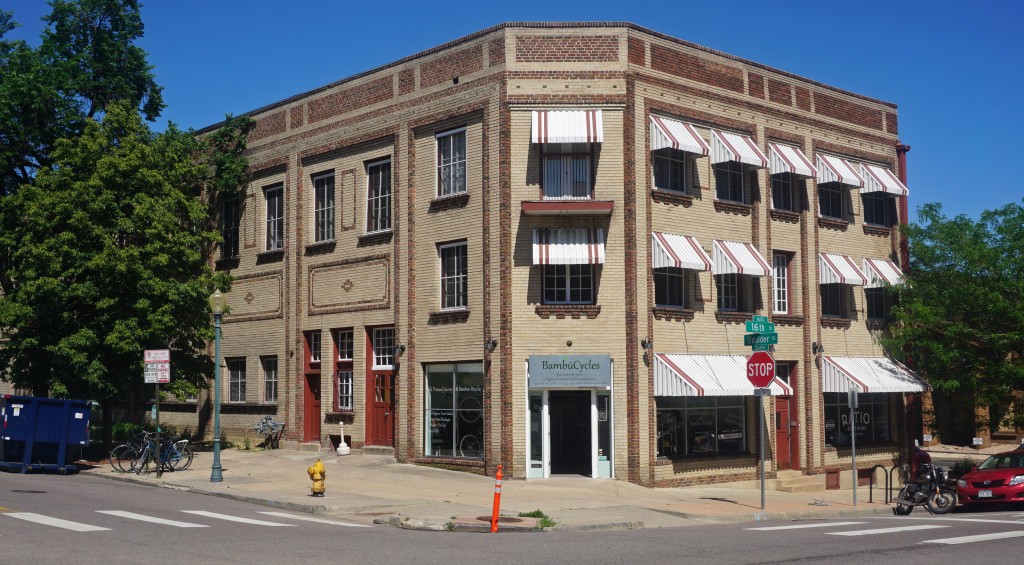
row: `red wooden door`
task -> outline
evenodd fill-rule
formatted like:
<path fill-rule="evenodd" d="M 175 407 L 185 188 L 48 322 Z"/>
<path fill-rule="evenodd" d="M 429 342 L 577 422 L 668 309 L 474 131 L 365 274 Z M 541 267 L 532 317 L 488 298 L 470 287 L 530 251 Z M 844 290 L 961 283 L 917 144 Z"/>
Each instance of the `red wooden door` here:
<path fill-rule="evenodd" d="M 304 392 L 304 423 L 303 442 L 320 441 L 321 425 L 321 392 L 320 373 L 306 374 Z"/>
<path fill-rule="evenodd" d="M 374 370 L 369 372 L 367 385 L 369 412 L 367 440 L 369 445 L 388 446 L 393 446 L 394 440 L 394 381 L 393 370 Z"/>
<path fill-rule="evenodd" d="M 776 430 L 776 456 L 779 469 L 788 469 L 792 468 L 791 446 L 790 405 L 791 401 L 790 397 L 780 397 L 775 398 L 776 414 L 775 412 Z"/>

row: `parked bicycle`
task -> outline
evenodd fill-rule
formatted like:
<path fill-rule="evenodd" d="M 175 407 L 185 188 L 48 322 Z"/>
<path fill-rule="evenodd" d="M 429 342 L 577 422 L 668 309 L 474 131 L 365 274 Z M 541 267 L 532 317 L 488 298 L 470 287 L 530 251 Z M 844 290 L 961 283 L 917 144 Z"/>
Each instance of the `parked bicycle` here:
<path fill-rule="evenodd" d="M 279 447 L 279 443 L 285 427 L 285 422 L 276 422 L 272 415 L 264 415 L 253 428 L 258 433 L 265 436 L 264 446 L 269 449 L 275 449 Z"/>
<path fill-rule="evenodd" d="M 115 447 L 110 454 L 112 468 L 120 472 L 132 472 L 139 474 L 144 471 L 148 471 L 152 465 L 154 471 L 157 467 L 155 435 L 148 432 L 142 432 L 132 438 L 128 443 Z M 159 460 L 163 470 L 172 471 L 186 470 L 191 464 L 194 454 L 186 439 L 173 439 L 163 444 Z"/>

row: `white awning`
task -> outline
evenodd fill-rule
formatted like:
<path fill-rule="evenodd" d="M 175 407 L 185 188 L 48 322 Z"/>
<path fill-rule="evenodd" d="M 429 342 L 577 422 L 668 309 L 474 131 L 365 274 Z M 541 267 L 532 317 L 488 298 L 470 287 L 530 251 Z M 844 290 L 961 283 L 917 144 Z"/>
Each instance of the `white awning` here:
<path fill-rule="evenodd" d="M 746 377 L 746 357 L 741 355 L 654 354 L 654 396 L 754 396 L 755 388 Z M 773 395 L 789 396 L 793 394 L 792 388 L 776 377 L 769 386 Z"/>
<path fill-rule="evenodd" d="M 866 277 L 853 260 L 848 256 L 824 253 L 819 253 L 819 280 L 820 284 L 830 284 L 837 283 L 863 286 L 866 282 Z"/>
<path fill-rule="evenodd" d="M 924 392 L 929 389 L 928 385 L 902 364 L 885 357 L 840 357 L 824 356 L 822 365 L 823 383 L 823 392 L 834 393 L 847 393 L 851 387 L 857 389 L 859 393 L 889 393 Z"/>
<path fill-rule="evenodd" d="M 706 156 L 710 153 L 710 147 L 696 130 L 693 125 L 662 117 L 651 115 L 651 150 L 670 148 Z"/>
<path fill-rule="evenodd" d="M 841 158 L 830 155 L 818 153 L 817 158 L 817 182 L 822 183 L 837 182 L 847 185 L 857 187 L 864 187 L 864 181 L 861 177 L 848 162 Z"/>
<path fill-rule="evenodd" d="M 813 177 L 817 176 L 817 169 L 812 165 L 810 161 L 798 147 L 775 143 L 769 143 L 770 169 L 771 174 L 792 173 L 798 176 L 805 177 Z"/>
<path fill-rule="evenodd" d="M 864 258 L 863 262 L 864 272 L 866 279 L 865 288 L 876 288 L 888 285 L 900 285 L 904 283 L 904 276 L 900 268 L 891 261 Z"/>
<path fill-rule="evenodd" d="M 713 240 L 713 274 L 728 274 L 732 273 L 757 276 L 769 276 L 773 269 L 752 244 L 719 240 Z"/>
<path fill-rule="evenodd" d="M 865 181 L 864 185 L 861 189 L 861 193 L 874 192 L 883 192 L 899 196 L 906 196 L 910 193 L 907 188 L 889 169 L 866 164 L 862 164 L 862 175 Z"/>
<path fill-rule="evenodd" d="M 711 269 L 711 259 L 694 237 L 660 232 L 652 232 L 652 268 L 679 268 L 706 271 Z"/>
<path fill-rule="evenodd" d="M 603 264 L 605 259 L 605 240 L 602 228 L 579 228 L 575 229 L 533 229 L 533 265 L 561 264 Z"/>
<path fill-rule="evenodd" d="M 602 110 L 577 110 L 573 111 L 532 111 L 532 142 L 537 144 L 548 143 L 599 143 L 603 141 Z"/>
<path fill-rule="evenodd" d="M 768 167 L 768 159 L 751 138 L 721 131 L 711 130 L 712 136 L 712 164 L 730 161 L 735 161 L 758 167 Z"/>

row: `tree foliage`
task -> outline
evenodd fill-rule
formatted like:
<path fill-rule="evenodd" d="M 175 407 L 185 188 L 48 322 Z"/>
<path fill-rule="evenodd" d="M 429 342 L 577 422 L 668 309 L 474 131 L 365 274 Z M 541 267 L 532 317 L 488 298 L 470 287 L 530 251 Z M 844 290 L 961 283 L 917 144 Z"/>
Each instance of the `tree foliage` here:
<path fill-rule="evenodd" d="M 963 392 L 971 394 L 982 405 L 1006 405 L 1013 391 L 1024 389 L 1024 224 L 1024 208 L 1018 204 L 1010 204 L 996 210 L 983 212 L 977 221 L 962 215 L 950 218 L 943 215 L 940 204 L 927 204 L 920 209 L 918 223 L 905 227 L 910 247 L 911 264 L 906 287 L 900 290 L 898 304 L 893 311 L 895 322 L 891 339 L 887 340 L 890 351 L 902 351 L 936 390 L 943 393 Z"/>

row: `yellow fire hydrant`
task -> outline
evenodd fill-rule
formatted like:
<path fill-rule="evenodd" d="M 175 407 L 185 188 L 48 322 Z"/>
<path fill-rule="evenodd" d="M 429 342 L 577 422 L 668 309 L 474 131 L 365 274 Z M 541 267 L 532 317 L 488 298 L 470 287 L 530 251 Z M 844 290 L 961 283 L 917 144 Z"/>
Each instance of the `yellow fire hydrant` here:
<path fill-rule="evenodd" d="M 307 468 L 307 472 L 313 483 L 311 487 L 312 496 L 324 497 L 325 489 L 325 467 L 319 458 L 314 465 Z"/>

